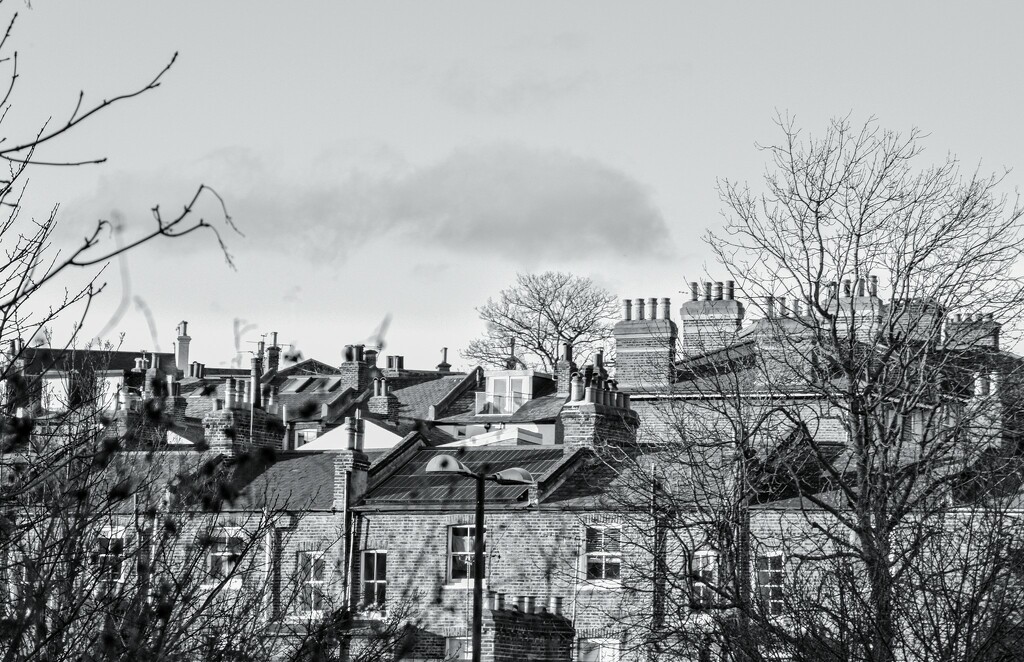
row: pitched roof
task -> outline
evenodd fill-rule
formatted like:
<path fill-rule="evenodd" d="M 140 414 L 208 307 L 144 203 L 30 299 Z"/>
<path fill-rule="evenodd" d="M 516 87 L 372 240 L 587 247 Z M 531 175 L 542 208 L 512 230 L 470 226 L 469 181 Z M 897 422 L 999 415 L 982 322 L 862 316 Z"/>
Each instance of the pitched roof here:
<path fill-rule="evenodd" d="M 426 472 L 426 464 L 436 456 L 444 454 L 454 456 L 472 471 L 484 471 L 491 473 L 515 467 L 526 469 L 537 479 L 545 474 L 563 458 L 563 447 L 484 447 L 452 449 L 421 449 L 393 473 L 370 490 L 365 499 L 367 504 L 380 504 L 391 503 L 411 505 L 418 504 L 471 504 L 475 502 L 475 481 L 459 475 Z M 488 481 L 485 487 L 485 499 L 491 503 L 513 503 L 524 499 L 528 489 L 526 485 L 501 485 Z"/>
<path fill-rule="evenodd" d="M 334 504 L 334 455 L 328 452 L 287 452 L 277 454 L 275 462 L 261 466 L 255 463 L 251 467 L 249 476 L 238 476 L 249 479 L 240 482 L 241 496 L 231 508 L 248 507 L 265 507 L 290 509 L 331 510 Z"/>
<path fill-rule="evenodd" d="M 466 375 L 459 373 L 453 373 L 431 380 L 417 383 L 401 388 L 395 389 L 391 392 L 399 399 L 400 404 L 399 417 L 419 420 L 427 419 L 429 408 L 442 400 L 453 389 L 463 382 Z"/>
<path fill-rule="evenodd" d="M 86 366 L 104 370 L 132 370 L 135 366 L 135 359 L 142 357 L 144 353 L 137 351 L 108 351 L 100 349 L 50 348 L 26 347 L 20 356 L 25 366 L 25 372 L 30 375 L 41 374 L 50 370 L 58 370 L 63 371 L 80 369 Z M 169 370 L 175 366 L 175 356 L 170 353 L 156 353 L 160 366 Z M 144 354 L 148 360 L 153 355 L 150 351 Z"/>
<path fill-rule="evenodd" d="M 539 422 L 553 420 L 557 418 L 562 407 L 568 398 L 568 394 L 553 394 L 531 399 L 514 412 L 509 420 L 514 423 Z"/>

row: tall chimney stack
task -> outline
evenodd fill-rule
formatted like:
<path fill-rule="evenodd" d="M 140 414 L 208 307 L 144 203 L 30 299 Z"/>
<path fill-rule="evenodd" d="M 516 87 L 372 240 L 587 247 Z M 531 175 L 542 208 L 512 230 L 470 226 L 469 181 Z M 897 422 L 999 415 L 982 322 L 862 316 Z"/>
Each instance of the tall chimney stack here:
<path fill-rule="evenodd" d="M 447 361 L 448 348 L 444 346 L 441 350 L 442 356 L 442 360 L 436 367 L 439 372 L 450 372 L 451 366 Z"/>
<path fill-rule="evenodd" d="M 261 387 L 262 375 L 262 351 L 258 356 L 254 356 L 251 361 L 250 388 L 250 402 L 252 408 L 262 408 L 262 391 Z"/>
<path fill-rule="evenodd" d="M 270 344 L 266 351 L 267 361 L 267 372 L 275 372 L 279 370 L 280 366 L 280 359 L 281 349 L 278 345 L 278 333 L 275 331 L 270 334 L 271 337 Z"/>
<path fill-rule="evenodd" d="M 191 338 L 187 333 L 187 321 L 181 321 L 177 328 L 177 338 L 175 364 L 176 369 L 180 371 L 184 374 L 188 372 L 189 358 L 189 345 Z"/>

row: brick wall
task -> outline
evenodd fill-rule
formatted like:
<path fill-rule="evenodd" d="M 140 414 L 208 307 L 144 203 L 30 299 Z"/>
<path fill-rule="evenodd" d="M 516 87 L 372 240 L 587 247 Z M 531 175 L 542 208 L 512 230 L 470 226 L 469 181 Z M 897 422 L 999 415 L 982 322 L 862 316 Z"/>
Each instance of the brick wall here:
<path fill-rule="evenodd" d="M 678 330 L 675 323 L 666 319 L 624 320 L 617 323 L 613 329 L 616 355 L 615 363 L 616 369 L 615 376 L 620 388 L 632 392 L 661 391 L 670 383 L 675 360 Z"/>
<path fill-rule="evenodd" d="M 206 441 L 212 451 L 230 455 L 250 449 L 262 447 L 281 450 L 283 442 L 283 429 L 276 417 L 261 409 L 250 410 L 247 404 L 242 407 L 213 410 L 204 416 L 203 421 Z"/>

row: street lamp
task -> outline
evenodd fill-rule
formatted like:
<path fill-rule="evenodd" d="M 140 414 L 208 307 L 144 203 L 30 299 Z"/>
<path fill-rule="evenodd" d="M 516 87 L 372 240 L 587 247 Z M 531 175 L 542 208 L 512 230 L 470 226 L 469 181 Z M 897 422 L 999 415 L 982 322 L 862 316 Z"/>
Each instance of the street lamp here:
<path fill-rule="evenodd" d="M 430 460 L 425 469 L 427 473 L 435 473 L 452 474 L 475 479 L 476 483 L 474 553 L 473 617 L 472 632 L 472 662 L 480 662 L 481 655 L 482 607 L 484 557 L 483 537 L 484 533 L 484 491 L 485 481 L 491 481 L 503 485 L 528 485 L 534 483 L 531 473 L 524 469 L 516 467 L 510 468 L 494 473 L 474 472 L 453 456 L 441 453 Z"/>

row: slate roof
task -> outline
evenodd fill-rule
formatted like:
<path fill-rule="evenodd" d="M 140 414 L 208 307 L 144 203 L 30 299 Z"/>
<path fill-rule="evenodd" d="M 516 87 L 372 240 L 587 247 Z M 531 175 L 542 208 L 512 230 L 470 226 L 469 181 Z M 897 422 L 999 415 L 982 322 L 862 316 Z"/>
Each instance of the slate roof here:
<path fill-rule="evenodd" d="M 566 394 L 554 394 L 534 398 L 522 405 L 510 418 L 510 422 L 516 423 L 537 422 L 555 420 L 568 397 Z"/>
<path fill-rule="evenodd" d="M 553 422 L 557 417 L 568 396 L 564 394 L 551 394 L 533 398 L 525 403 L 511 414 L 493 415 L 495 414 L 478 415 L 471 412 L 465 412 L 448 416 L 437 421 L 439 423 L 451 424 L 528 423 Z"/>
<path fill-rule="evenodd" d="M 289 452 L 278 453 L 273 463 L 255 463 L 243 474 L 239 475 L 241 495 L 232 508 L 245 507 L 270 507 L 292 509 L 331 510 L 334 504 L 334 455 L 328 452 Z"/>
<path fill-rule="evenodd" d="M 427 463 L 437 455 L 446 454 L 454 456 L 471 470 L 491 473 L 514 467 L 526 469 L 536 479 L 546 474 L 563 458 L 564 449 L 560 446 L 549 447 L 484 447 L 452 449 L 422 449 L 395 472 L 370 490 L 365 499 L 367 504 L 471 504 L 475 502 L 475 481 L 459 475 L 429 474 L 425 471 Z M 501 485 L 488 481 L 485 488 L 485 499 L 490 503 L 513 503 L 524 499 L 529 488 L 524 485 Z"/>
<path fill-rule="evenodd" d="M 433 380 L 421 382 L 391 391 L 401 402 L 400 413 L 401 417 L 419 420 L 427 419 L 429 407 L 436 404 L 465 379 L 466 375 L 462 373 L 452 373 Z"/>
<path fill-rule="evenodd" d="M 551 492 L 541 499 L 542 506 L 548 507 L 581 509 L 586 508 L 608 508 L 616 505 L 614 496 L 606 496 L 618 490 L 634 490 L 638 480 L 650 480 L 650 476 L 638 477 L 630 469 L 631 463 L 613 467 L 606 462 L 598 460 L 592 453 L 580 459 L 583 464 Z"/>

